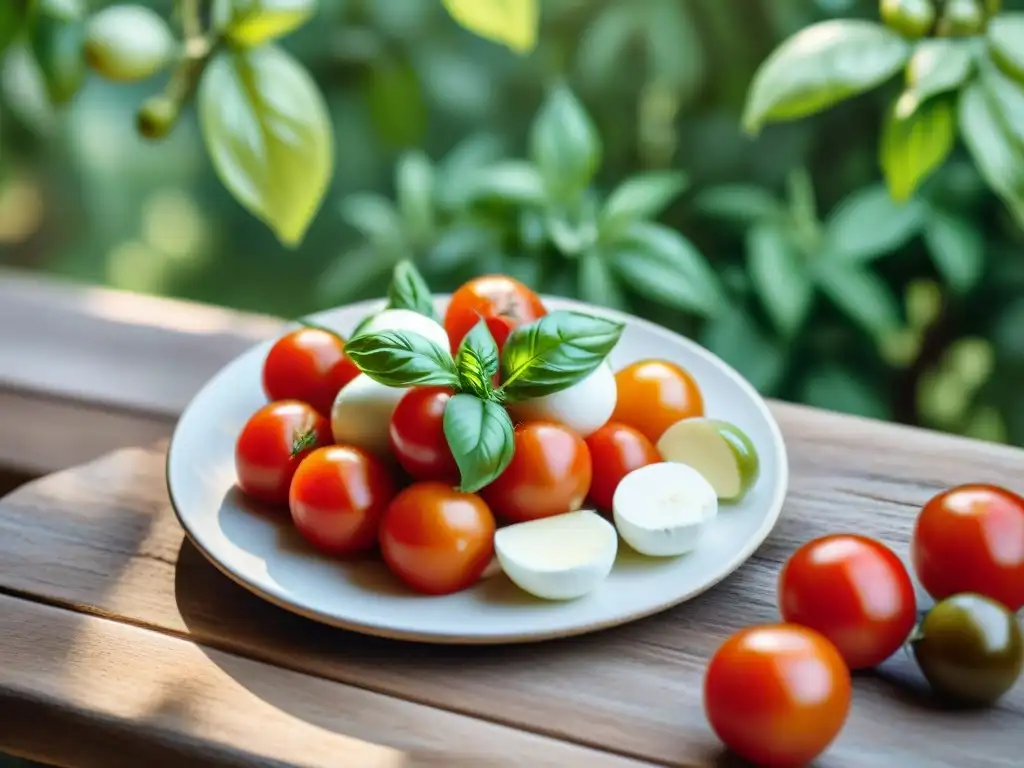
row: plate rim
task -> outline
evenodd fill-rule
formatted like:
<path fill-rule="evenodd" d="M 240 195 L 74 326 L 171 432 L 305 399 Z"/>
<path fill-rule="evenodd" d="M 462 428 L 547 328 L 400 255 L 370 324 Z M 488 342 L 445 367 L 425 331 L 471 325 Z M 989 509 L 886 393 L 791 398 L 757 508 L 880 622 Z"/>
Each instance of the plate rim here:
<path fill-rule="evenodd" d="M 573 627 L 531 632 L 471 635 L 421 631 L 404 631 L 340 618 L 316 611 L 282 598 L 234 572 L 221 562 L 203 545 L 182 514 L 171 483 L 170 470 L 173 453 L 184 416 L 229 366 L 258 347 L 273 340 L 269 338 L 254 343 L 222 365 L 189 400 L 176 422 L 168 443 L 164 465 L 164 478 L 171 510 L 189 541 L 219 572 L 250 593 L 277 607 L 321 624 L 363 635 L 399 641 L 438 645 L 477 646 L 538 643 L 584 635 L 626 625 L 660 614 L 689 601 L 709 590 L 733 574 L 757 552 L 777 525 L 788 493 L 790 476 L 788 454 L 782 432 L 766 400 L 744 376 L 720 357 L 695 341 L 656 323 L 624 312 L 564 297 L 541 294 L 541 302 L 562 305 L 558 308 L 595 313 L 625 323 L 641 326 L 645 331 L 685 347 L 692 353 L 724 368 L 734 379 L 765 419 L 770 431 L 777 459 L 778 482 L 764 520 L 740 552 L 713 573 L 713 577 L 697 588 L 664 602 L 606 620 L 583 623 Z M 342 310 L 362 309 L 368 313 L 380 308 L 385 299 L 375 298 L 316 311 L 305 316 L 315 322 L 322 322 L 324 317 Z M 434 303 L 450 300 L 452 293 L 433 293 Z M 283 326 L 287 327 L 295 322 L 283 318 Z"/>

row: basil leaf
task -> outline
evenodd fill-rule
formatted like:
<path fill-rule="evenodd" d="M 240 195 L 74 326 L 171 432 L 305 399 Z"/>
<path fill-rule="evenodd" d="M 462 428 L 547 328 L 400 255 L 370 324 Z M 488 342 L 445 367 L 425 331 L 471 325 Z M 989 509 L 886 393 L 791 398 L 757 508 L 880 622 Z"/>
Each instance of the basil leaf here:
<path fill-rule="evenodd" d="M 481 319 L 464 338 L 455 356 L 455 364 L 463 389 L 483 398 L 489 398 L 493 392 L 492 380 L 499 368 L 499 354 L 497 345 L 485 321 Z"/>
<path fill-rule="evenodd" d="M 73 98 L 84 82 L 87 73 L 84 52 L 86 31 L 85 18 L 87 10 L 82 0 L 37 0 L 31 7 L 31 12 L 28 27 L 28 38 L 51 101 L 55 105 L 65 104 Z"/>
<path fill-rule="evenodd" d="M 956 134 L 956 123 L 951 98 L 937 98 L 918 108 L 906 118 L 899 115 L 902 99 L 897 100 L 890 109 L 883 126 L 879 152 L 879 160 L 890 196 L 899 204 L 909 200 L 924 181 L 934 173 L 945 161 L 954 147 Z"/>
<path fill-rule="evenodd" d="M 454 361 L 449 352 L 421 334 L 409 331 L 383 331 L 353 336 L 346 345 L 345 352 L 359 370 L 373 380 L 390 387 L 403 387 L 429 385 L 440 386 L 458 386 L 459 380 Z"/>
<path fill-rule="evenodd" d="M 570 198 L 587 186 L 593 179 L 600 165 L 603 152 L 601 138 L 589 115 L 573 93 L 566 86 L 559 86 L 552 91 L 532 124 L 530 135 L 530 158 L 545 179 L 546 188 L 562 199 Z"/>
<path fill-rule="evenodd" d="M 532 323 L 520 326 L 512 331 L 505 344 L 501 361 L 503 380 L 502 390 L 509 401 L 520 401 L 547 395 L 566 389 L 592 373 L 604 360 L 616 345 L 625 327 L 621 322 L 573 311 L 557 310 Z"/>
<path fill-rule="evenodd" d="M 654 217 L 662 213 L 665 208 L 685 190 L 688 182 L 685 174 L 677 171 L 662 171 L 637 175 L 621 183 L 609 196 L 600 215 L 600 228 L 603 239 L 613 238 L 624 228 L 635 221 Z"/>
<path fill-rule="evenodd" d="M 388 309 L 407 309 L 426 316 L 434 320 L 439 321 L 432 294 L 428 285 L 413 263 L 409 260 L 402 260 L 394 268 L 392 281 L 388 290 Z"/>
<path fill-rule="evenodd" d="M 832 261 L 820 265 L 818 280 L 819 286 L 837 308 L 855 323 L 879 341 L 901 327 L 899 304 L 888 284 L 874 273 L 854 264 Z"/>
<path fill-rule="evenodd" d="M 625 308 L 626 303 L 618 279 L 610 264 L 600 252 L 591 250 L 580 255 L 578 274 L 578 293 L 580 298 L 587 303 L 617 309 Z"/>
<path fill-rule="evenodd" d="M 780 332 L 787 337 L 796 333 L 803 324 L 810 310 L 814 294 L 811 276 L 801 255 L 791 244 L 780 229 L 773 226 L 762 225 L 752 228 L 747 236 L 747 254 L 748 274 L 769 316 Z"/>
<path fill-rule="evenodd" d="M 1018 152 L 1024 153 L 1024 86 L 1007 76 L 995 66 L 987 62 L 983 68 L 981 81 L 996 112 L 1000 115 L 1003 127 L 1010 138 L 1016 145 Z"/>
<path fill-rule="evenodd" d="M 544 179 L 535 167 L 528 162 L 512 160 L 494 164 L 475 173 L 469 187 L 473 198 L 494 198 L 510 204 L 529 205 L 540 205 L 545 201 L 546 193 Z"/>
<path fill-rule="evenodd" d="M 1000 15 L 990 20 L 987 31 L 988 48 L 991 56 L 1007 74 L 1024 84 L 1024 46 L 1020 45 L 1024 37 L 1024 12 L 1012 12 Z"/>
<path fill-rule="evenodd" d="M 927 225 L 923 231 L 923 237 L 936 268 L 951 288 L 958 293 L 965 293 L 975 287 L 983 273 L 985 264 L 985 246 L 983 234 L 970 219 L 952 214 L 933 207 L 929 211 Z"/>
<path fill-rule="evenodd" d="M 736 224 L 748 225 L 763 219 L 781 219 L 785 214 L 784 208 L 776 198 L 766 189 L 752 185 L 742 184 L 722 184 L 698 193 L 694 201 L 695 208 L 703 215 Z"/>
<path fill-rule="evenodd" d="M 475 492 L 492 482 L 507 468 L 514 455 L 515 439 L 514 427 L 506 410 L 500 404 L 480 399 L 472 394 L 455 394 L 446 405 L 443 420 L 444 433 L 461 475 L 460 491 Z"/>
<path fill-rule="evenodd" d="M 921 105 L 933 96 L 958 89 L 972 74 L 974 58 L 972 54 L 971 43 L 964 39 L 933 38 L 920 41 L 910 59 L 906 71 L 907 88 L 897 107 L 899 117 L 904 118 L 910 115 Z"/>
<path fill-rule="evenodd" d="M 828 220 L 824 247 L 825 255 L 829 258 L 856 264 L 869 262 L 897 249 L 919 232 L 923 223 L 924 206 L 918 201 L 912 200 L 904 204 L 895 203 L 885 187 L 879 184 L 868 187 L 853 193 L 839 204 Z"/>
<path fill-rule="evenodd" d="M 412 240 L 417 243 L 429 242 L 433 238 L 436 228 L 434 204 L 435 170 L 430 160 L 422 150 L 410 150 L 399 158 L 396 173 L 396 192 L 398 204 L 405 226 Z"/>
<path fill-rule="evenodd" d="M 805 28 L 782 43 L 759 68 L 751 86 L 742 123 L 749 134 L 756 134 L 767 122 L 793 120 L 819 112 L 886 81 L 902 68 L 910 55 L 910 46 L 899 34 L 875 22 L 856 19 L 822 21 Z"/>

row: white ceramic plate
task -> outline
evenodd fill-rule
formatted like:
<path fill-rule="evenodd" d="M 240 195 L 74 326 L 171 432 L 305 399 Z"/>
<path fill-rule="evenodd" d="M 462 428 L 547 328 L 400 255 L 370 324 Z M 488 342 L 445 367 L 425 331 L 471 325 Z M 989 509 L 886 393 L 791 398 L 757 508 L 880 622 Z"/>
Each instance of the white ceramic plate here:
<path fill-rule="evenodd" d="M 327 558 L 312 551 L 291 527 L 286 513 L 263 509 L 244 498 L 235 488 L 234 449 L 236 438 L 249 416 L 266 402 L 261 389 L 261 366 L 273 340 L 257 345 L 226 366 L 197 394 L 179 421 L 170 444 L 166 475 L 172 503 L 189 538 L 222 572 L 252 592 L 284 608 L 326 623 L 367 634 L 427 642 L 480 644 L 535 641 L 585 633 L 629 622 L 668 609 L 705 591 L 741 566 L 767 537 L 779 517 L 788 483 L 787 453 L 778 427 L 761 397 L 740 375 L 699 345 L 646 321 L 567 300 L 545 297 L 549 309 L 575 309 L 613 317 L 628 323 L 611 360 L 616 369 L 643 358 L 666 358 L 690 370 L 704 393 L 706 414 L 733 422 L 745 431 L 759 451 L 762 474 L 741 504 L 723 507 L 697 551 L 676 559 L 649 559 L 635 554 L 623 543 L 612 575 L 594 592 L 579 600 L 561 603 L 541 601 L 519 591 L 503 574 L 484 580 L 467 591 L 439 598 L 414 594 L 392 576 L 381 561 L 371 557 L 349 562 Z M 316 321 L 346 333 L 382 302 L 366 302 L 318 314 Z M 448 303 L 446 297 L 438 300 L 439 311 Z"/>

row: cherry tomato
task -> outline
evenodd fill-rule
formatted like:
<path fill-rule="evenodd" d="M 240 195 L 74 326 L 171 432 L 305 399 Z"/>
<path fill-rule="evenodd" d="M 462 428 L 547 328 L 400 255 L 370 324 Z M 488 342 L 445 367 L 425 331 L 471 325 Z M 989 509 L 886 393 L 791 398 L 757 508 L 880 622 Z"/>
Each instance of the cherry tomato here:
<path fill-rule="evenodd" d="M 770 768 L 793 768 L 806 765 L 825 750 L 840 732 L 848 715 L 851 698 L 851 675 L 838 651 L 824 636 L 808 628 L 788 623 L 744 628 L 728 638 L 711 659 L 704 680 L 704 708 L 711 727 L 724 744 L 745 760 Z"/>
<path fill-rule="evenodd" d="M 440 387 L 421 387 L 410 389 L 400 400 L 392 416 L 389 431 L 391 449 L 401 466 L 416 480 L 434 480 L 456 485 L 460 478 L 459 470 L 444 433 L 443 424 L 444 411 L 453 393 L 451 389 Z"/>
<path fill-rule="evenodd" d="M 481 495 L 498 516 L 510 522 L 522 522 L 574 511 L 580 508 L 590 489 L 592 477 L 592 464 L 588 446 L 581 437 L 567 428 L 554 422 L 537 421 L 519 424 L 515 429 L 514 454 L 511 463 L 497 479 L 481 491 Z"/>
<path fill-rule="evenodd" d="M 380 459 L 352 446 L 328 446 L 315 450 L 297 468 L 290 487 L 289 502 L 292 518 L 298 531 L 317 548 L 330 554 L 345 555 L 367 550 L 376 546 L 381 517 L 395 495 L 396 489 L 387 467 Z"/>
<path fill-rule="evenodd" d="M 264 392 L 270 400 L 294 399 L 308 403 L 329 419 L 336 394 L 360 372 L 344 352 L 344 341 L 338 336 L 327 331 L 314 328 L 303 328 L 283 336 L 273 345 L 265 361 L 262 375 Z"/>
<path fill-rule="evenodd" d="M 636 469 L 662 460 L 654 444 L 640 432 L 633 428 L 617 422 L 609 422 L 586 439 L 592 462 L 592 481 L 589 494 L 591 500 L 598 508 L 611 509 L 615 489 L 626 475 Z"/>
<path fill-rule="evenodd" d="M 704 416 L 704 406 L 701 391 L 690 374 L 677 365 L 667 361 L 657 360 L 644 360 L 625 367 L 616 374 L 618 398 L 612 420 L 624 423 L 638 430 L 655 444 L 670 426 L 685 418 Z"/>
<path fill-rule="evenodd" d="M 333 442 L 330 423 L 308 404 L 294 400 L 284 400 L 268 404 L 256 412 L 245 425 L 237 440 L 235 458 L 238 486 L 247 494 L 259 500 L 274 504 L 287 504 L 290 484 L 294 474 L 303 459 L 316 448 Z"/>
<path fill-rule="evenodd" d="M 536 320 L 545 315 L 547 311 L 538 295 L 521 282 L 503 275 L 489 275 L 472 279 L 459 288 L 452 296 L 445 316 L 444 325 L 450 339 L 452 352 L 456 351 L 467 333 L 483 318 L 497 343 L 500 352 L 508 336 L 515 327 Z"/>
<path fill-rule="evenodd" d="M 396 496 L 388 508 L 381 523 L 380 542 L 383 557 L 390 569 L 409 586 L 420 592 L 437 595 L 452 593 L 469 587 L 479 579 L 493 557 L 494 518 L 486 503 L 478 495 L 459 492 L 447 484 L 436 482 L 422 482 L 410 486 Z"/>
<path fill-rule="evenodd" d="M 908 638 L 916 622 L 916 602 L 912 580 L 900 559 L 882 543 L 858 535 L 842 534 L 822 537 L 804 544 L 788 559 L 779 577 L 779 605 L 783 620 L 817 630 L 834 644 L 851 670 L 874 667 L 892 655 Z"/>
<path fill-rule="evenodd" d="M 994 485 L 970 484 L 953 488 L 939 494 L 926 503 L 917 519 L 911 542 L 911 554 L 914 568 L 923 587 L 937 601 L 958 593 L 973 592 L 996 600 L 1015 612 L 1024 606 L 1024 498 L 1008 490 Z"/>

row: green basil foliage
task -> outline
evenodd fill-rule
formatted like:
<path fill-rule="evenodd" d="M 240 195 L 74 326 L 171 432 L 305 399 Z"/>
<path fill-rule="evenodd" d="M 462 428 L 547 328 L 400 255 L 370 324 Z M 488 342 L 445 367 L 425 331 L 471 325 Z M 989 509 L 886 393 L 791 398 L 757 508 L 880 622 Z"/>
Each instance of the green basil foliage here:
<path fill-rule="evenodd" d="M 455 357 L 455 362 L 462 389 L 484 399 L 493 398 L 495 394 L 492 381 L 499 368 L 499 357 L 497 345 L 484 320 L 480 320 L 464 338 Z"/>
<path fill-rule="evenodd" d="M 504 347 L 501 360 L 502 382 L 501 390 L 509 401 L 519 401 L 548 395 L 566 389 L 590 374 L 602 363 L 618 342 L 624 327 L 622 323 L 605 318 L 572 311 L 559 310 L 552 312 L 536 321 L 519 327 L 512 331 Z"/>
<path fill-rule="evenodd" d="M 407 309 L 424 315 L 436 321 L 440 320 L 437 314 L 432 293 L 425 280 L 412 262 L 408 260 L 402 260 L 394 268 L 392 281 L 389 287 L 387 296 L 388 300 L 387 307 L 394 309 Z"/>
<path fill-rule="evenodd" d="M 384 331 L 357 335 L 350 339 L 345 349 L 346 353 L 360 371 L 376 381 L 389 387 L 432 386 L 459 386 L 459 380 L 454 361 L 449 351 L 422 335 L 411 331 Z"/>
<path fill-rule="evenodd" d="M 444 433 L 460 471 L 462 492 L 476 492 L 496 479 L 507 467 L 514 455 L 514 428 L 508 413 L 500 404 L 468 394 L 456 394 L 447 403 L 443 420 Z"/>

